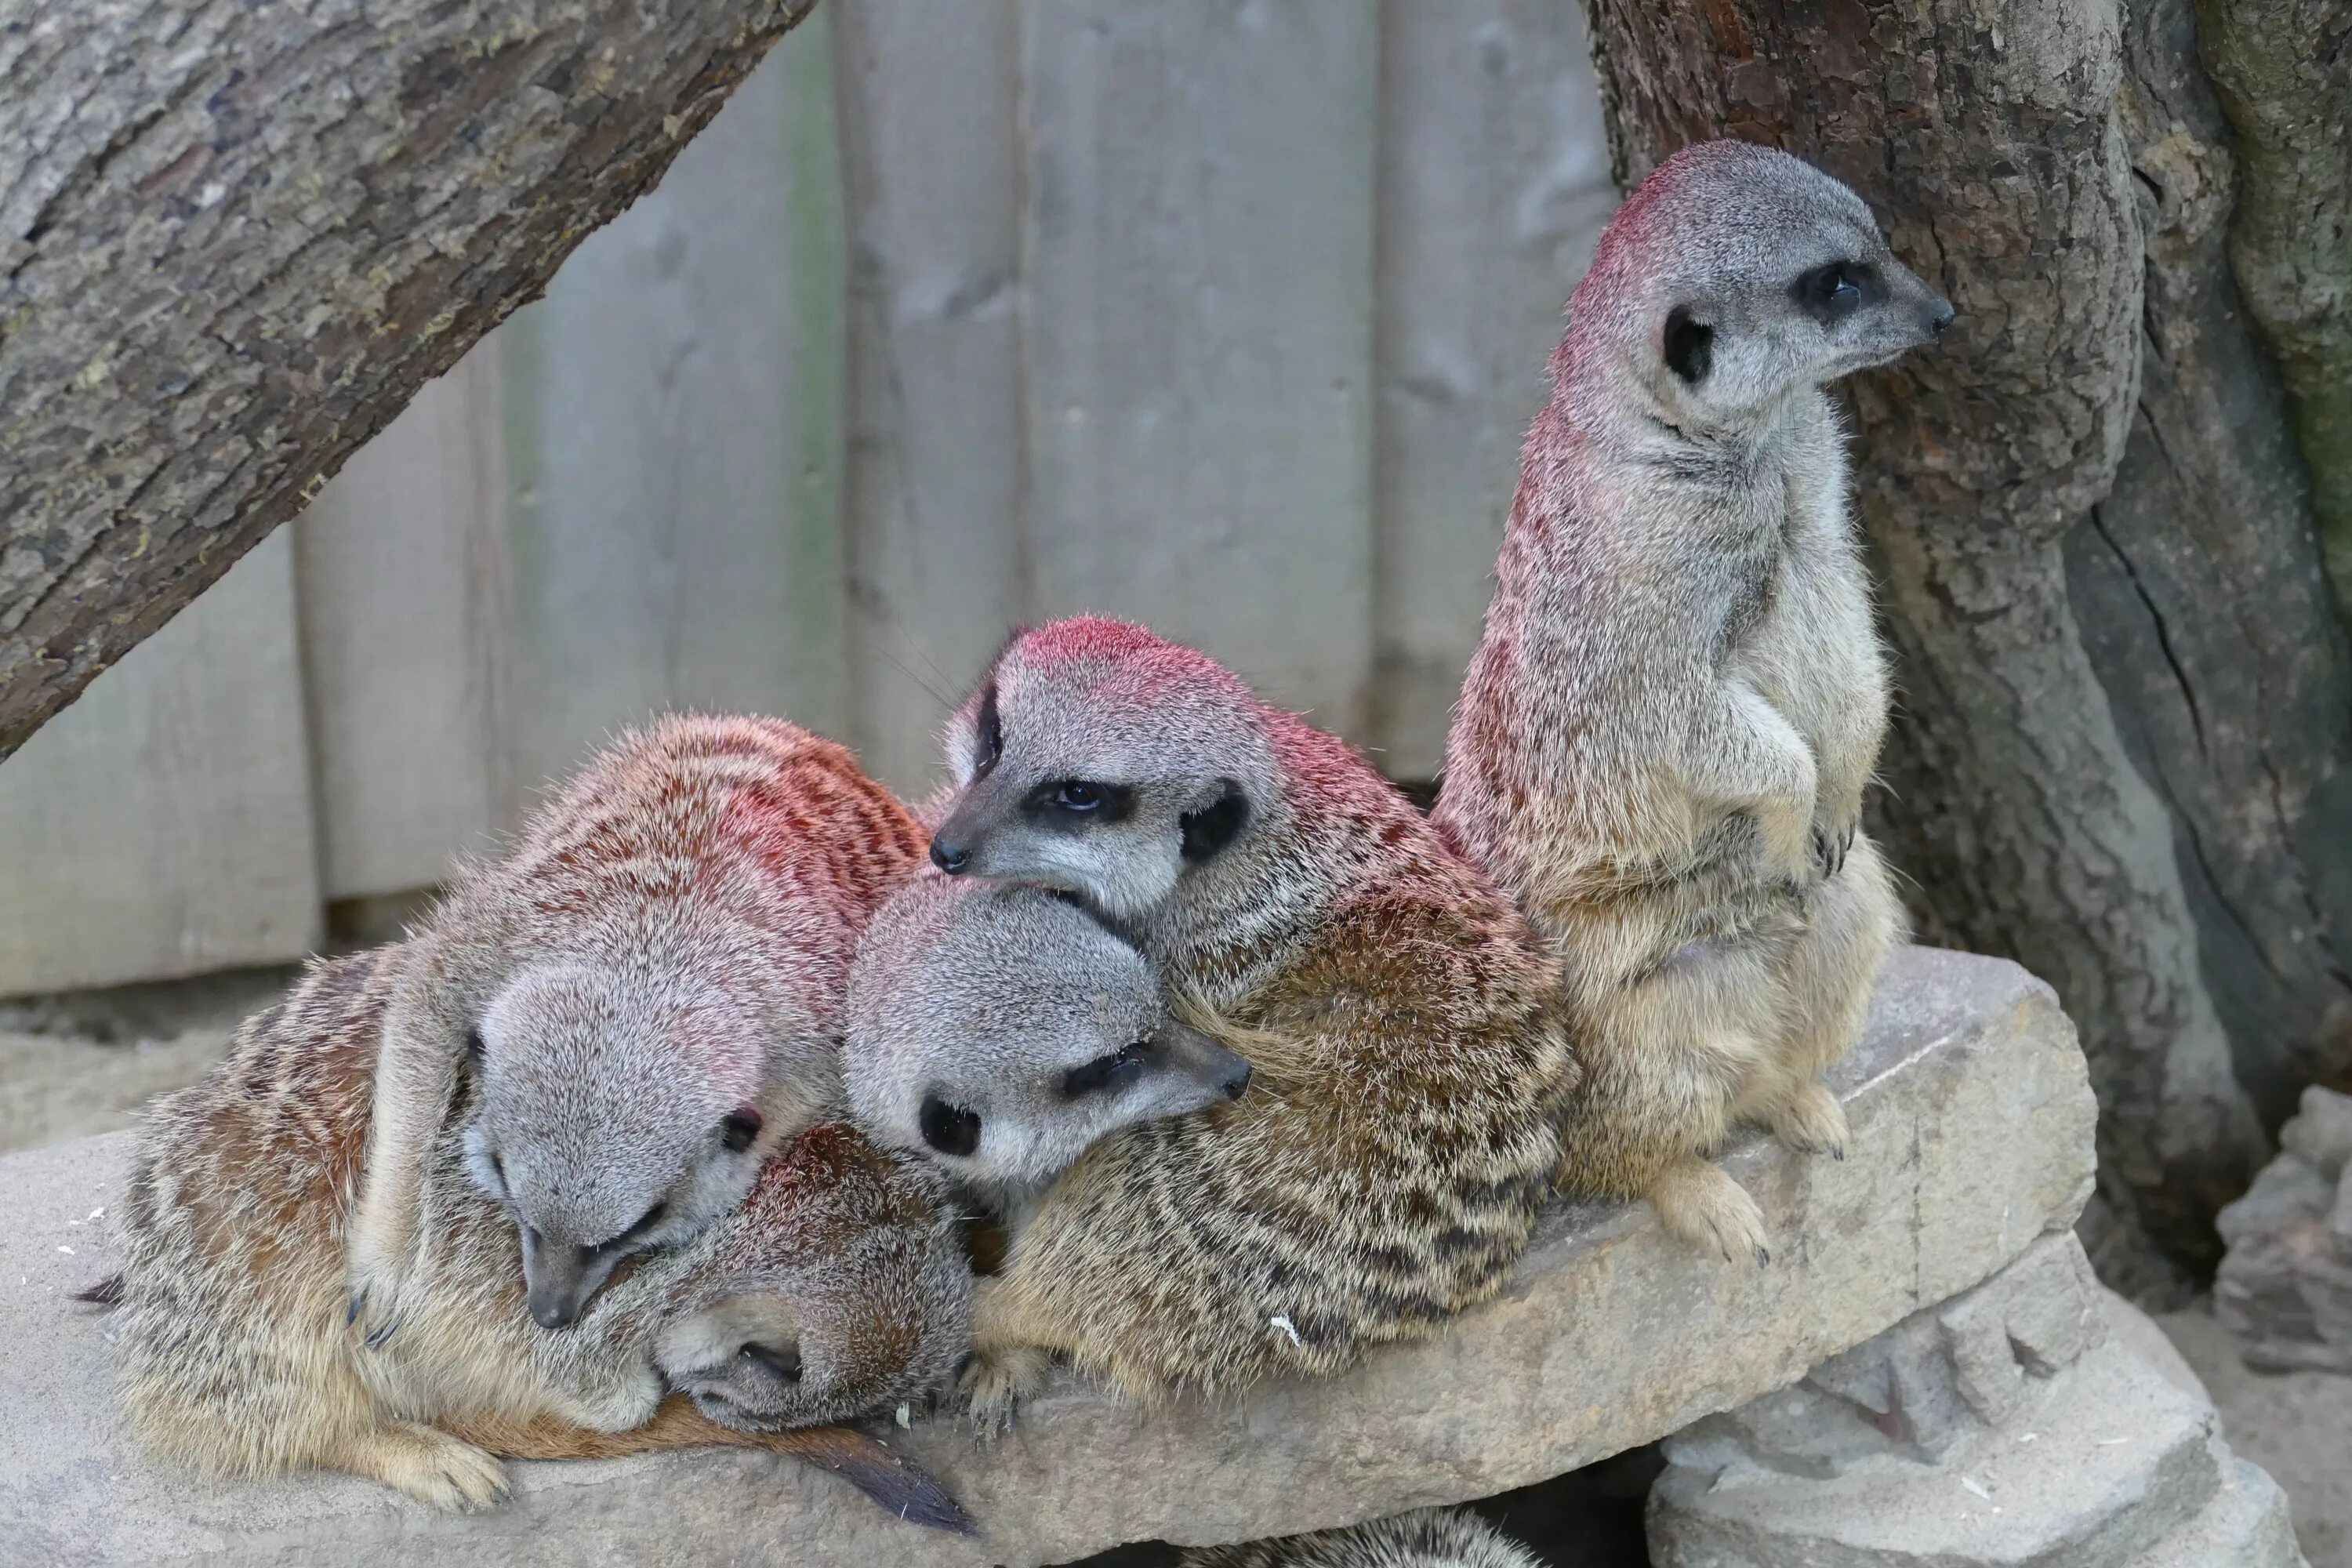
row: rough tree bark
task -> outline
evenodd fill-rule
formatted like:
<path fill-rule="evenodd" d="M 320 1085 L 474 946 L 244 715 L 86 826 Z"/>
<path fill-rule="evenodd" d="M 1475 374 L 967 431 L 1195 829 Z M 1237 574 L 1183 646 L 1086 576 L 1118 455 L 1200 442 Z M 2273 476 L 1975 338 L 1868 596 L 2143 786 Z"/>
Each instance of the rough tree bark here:
<path fill-rule="evenodd" d="M 1789 147 L 1853 184 L 1885 220 L 1896 250 L 1941 281 L 1960 310 L 1951 342 L 1855 383 L 1857 503 L 1874 554 L 1902 692 L 1878 825 L 1914 885 L 1914 910 L 1927 937 L 2017 956 L 2055 984 L 2082 1028 L 2103 1104 L 2101 1198 L 2086 1226 L 2105 1272 L 2142 1294 L 2162 1295 L 2215 1258 L 2211 1213 L 2245 1186 L 2301 1083 L 2352 1077 L 2352 650 L 2321 569 L 2318 530 L 2277 379 L 2257 344 L 2231 273 L 2225 236 L 2241 184 L 2187 0 L 2017 6 L 1990 0 L 1841 0 L 1791 8 L 1772 0 L 1588 0 L 1620 180 L 1633 182 L 1675 145 L 1726 132 Z M 2306 310 L 2312 336 L 2341 328 L 2337 311 Z"/>
<path fill-rule="evenodd" d="M 814 5 L 809 0 L 0 0 L 0 759 L 300 505 L 427 381 L 541 287 L 579 241 L 653 184 L 768 47 Z"/>

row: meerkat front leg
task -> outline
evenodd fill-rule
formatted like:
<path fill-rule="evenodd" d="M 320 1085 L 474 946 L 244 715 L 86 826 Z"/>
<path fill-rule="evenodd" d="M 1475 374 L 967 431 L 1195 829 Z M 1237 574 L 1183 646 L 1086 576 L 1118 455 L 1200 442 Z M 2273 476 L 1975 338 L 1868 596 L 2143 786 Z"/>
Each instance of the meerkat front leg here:
<path fill-rule="evenodd" d="M 1686 738 L 1685 781 L 1702 800 L 1727 811 L 1745 811 L 1756 818 L 1763 839 L 1767 867 L 1773 874 L 1803 886 L 1819 873 L 1814 828 L 1819 779 L 1813 752 L 1800 731 L 1748 681 L 1734 676 L 1721 683 L 1712 710 L 1693 726 Z"/>
<path fill-rule="evenodd" d="M 977 1432 L 986 1439 L 1012 1427 L 1018 1404 L 1041 1389 L 1050 1372 L 1055 1352 L 1034 1339 L 1034 1325 L 1020 1309 L 1018 1293 L 1002 1277 L 976 1282 L 971 1349 L 957 1375 L 957 1394 Z"/>
<path fill-rule="evenodd" d="M 504 1467 L 485 1449 L 433 1427 L 406 1422 L 386 1422 L 352 1434 L 331 1447 L 321 1459 L 323 1464 L 384 1483 L 436 1507 L 457 1512 L 483 1511 L 504 1500 L 509 1486 Z"/>
<path fill-rule="evenodd" d="M 401 1295 L 419 1244 L 423 1167 L 456 1091 L 457 1066 L 453 1049 L 436 1038 L 425 1020 L 401 1017 L 397 1005 L 387 1021 L 379 1052 L 365 1164 L 360 1193 L 346 1230 L 347 1321 L 370 1349 L 382 1346 L 398 1328 L 401 1313 Z"/>

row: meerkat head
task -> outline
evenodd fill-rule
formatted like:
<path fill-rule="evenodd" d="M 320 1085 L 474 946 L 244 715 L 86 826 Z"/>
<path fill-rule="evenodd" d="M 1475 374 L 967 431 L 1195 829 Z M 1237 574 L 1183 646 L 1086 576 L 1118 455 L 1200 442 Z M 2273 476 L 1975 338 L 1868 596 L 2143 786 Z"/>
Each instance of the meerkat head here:
<path fill-rule="evenodd" d="M 760 1038 L 724 996 L 676 977 L 650 977 L 583 963 L 549 963 L 524 969 L 493 995 L 467 1040 L 479 1088 L 477 1112 L 464 1132 L 467 1167 L 474 1182 L 511 1214 L 520 1227 L 530 1310 L 535 1321 L 551 1330 L 571 1324 L 623 1258 L 692 1237 L 735 1205 L 751 1185 L 766 1150 L 761 1104 L 764 1055 Z"/>
<path fill-rule="evenodd" d="M 1123 1126 L 1188 1113 L 1241 1097 L 1252 1070 L 1239 1055 L 1168 1016 L 1154 968 L 1130 942 L 1068 898 L 1038 888 L 978 886 L 933 876 L 917 879 L 883 908 L 853 970 L 844 1056 L 845 1085 L 855 1117 L 881 1143 L 927 1155 L 961 1182 L 1009 1205 L 1042 1189 L 1098 1139 Z"/>
<path fill-rule="evenodd" d="M 960 794 L 932 838 L 931 859 L 948 874 L 1034 884 L 1072 893 L 1114 921 L 1141 921 L 1168 900 L 1187 879 L 1232 859 L 1286 811 L 1275 753 L 1246 687 L 1211 659 L 1136 626 L 1097 617 L 1079 617 L 1025 631 L 1011 643 L 949 727 L 946 751 Z"/>
<path fill-rule="evenodd" d="M 1791 394 L 1888 361 L 1941 336 L 1954 320 L 1953 306 L 1894 257 L 1866 204 L 1846 185 L 1790 153 L 1731 140 L 1686 146 L 1658 166 L 1626 203 L 1602 237 L 1592 266 L 1571 301 L 1563 371 L 1631 376 L 1647 390 L 1664 422 L 1692 432 L 1739 427 L 1768 416 Z"/>
<path fill-rule="evenodd" d="M 768 1430 L 839 1421 L 923 1394 L 948 1375 L 969 1344 L 971 1279 L 942 1175 L 923 1163 L 881 1151 L 850 1127 L 826 1123 L 808 1130 L 766 1162 L 745 1201 L 696 1242 L 681 1275 L 698 1282 L 694 1295 L 675 1304 L 656 1338 L 655 1363 L 670 1385 L 691 1395 L 710 1417 L 734 1427 Z"/>

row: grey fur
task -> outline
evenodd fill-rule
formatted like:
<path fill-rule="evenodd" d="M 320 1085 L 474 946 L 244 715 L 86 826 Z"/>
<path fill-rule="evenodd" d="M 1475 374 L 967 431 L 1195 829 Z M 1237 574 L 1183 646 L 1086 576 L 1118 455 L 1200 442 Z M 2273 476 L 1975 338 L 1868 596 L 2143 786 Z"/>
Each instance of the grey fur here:
<path fill-rule="evenodd" d="M 875 918 L 852 973 L 844 1058 L 845 1084 L 855 1117 L 880 1143 L 929 1156 L 1014 1228 L 1038 1194 L 1095 1141 L 1123 1126 L 1189 1113 L 1239 1096 L 1251 1070 L 1238 1055 L 1169 1016 L 1153 967 L 1139 950 L 1093 914 L 1045 889 L 954 880 L 933 871 L 903 887 Z M 978 1145 L 969 1155 L 945 1152 L 924 1135 L 921 1122 L 927 1098 L 975 1119 Z M 1068 1093 L 1068 1074 L 1129 1051 L 1112 1082 Z"/>

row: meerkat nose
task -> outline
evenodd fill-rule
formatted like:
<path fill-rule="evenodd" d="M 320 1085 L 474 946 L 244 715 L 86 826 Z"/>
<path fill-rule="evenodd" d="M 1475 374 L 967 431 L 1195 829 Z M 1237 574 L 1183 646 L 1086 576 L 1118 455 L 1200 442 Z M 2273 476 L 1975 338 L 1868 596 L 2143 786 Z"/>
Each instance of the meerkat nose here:
<path fill-rule="evenodd" d="M 1219 1089 L 1229 1100 L 1238 1100 L 1245 1091 L 1252 1079 L 1253 1069 L 1247 1062 L 1244 1061 L 1219 1084 Z"/>
<path fill-rule="evenodd" d="M 929 848 L 929 858 L 940 869 L 951 876 L 962 873 L 971 862 L 971 851 L 968 846 L 950 844 L 943 839 L 934 839 Z"/>
<path fill-rule="evenodd" d="M 1956 318 L 1956 310 L 1949 301 L 1937 298 L 1930 303 L 1927 310 L 1927 325 L 1932 337 L 1940 338 L 1952 324 Z"/>

